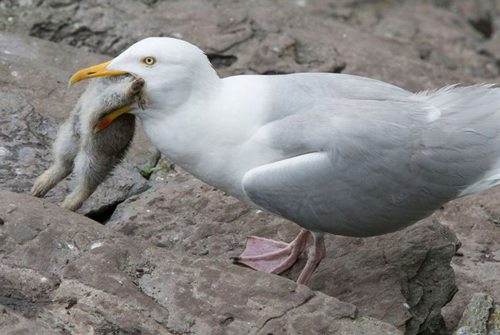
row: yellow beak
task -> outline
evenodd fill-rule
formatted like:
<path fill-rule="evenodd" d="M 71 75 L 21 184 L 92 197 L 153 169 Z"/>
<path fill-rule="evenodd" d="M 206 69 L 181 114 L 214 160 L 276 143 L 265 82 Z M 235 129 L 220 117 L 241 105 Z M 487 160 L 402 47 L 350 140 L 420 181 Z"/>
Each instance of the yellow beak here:
<path fill-rule="evenodd" d="M 77 72 L 70 78 L 69 82 L 69 86 L 79 81 L 91 78 L 116 75 L 126 74 L 128 73 L 124 71 L 114 70 L 106 70 L 106 68 L 110 63 L 110 61 L 104 63 L 86 68 L 83 69 Z"/>

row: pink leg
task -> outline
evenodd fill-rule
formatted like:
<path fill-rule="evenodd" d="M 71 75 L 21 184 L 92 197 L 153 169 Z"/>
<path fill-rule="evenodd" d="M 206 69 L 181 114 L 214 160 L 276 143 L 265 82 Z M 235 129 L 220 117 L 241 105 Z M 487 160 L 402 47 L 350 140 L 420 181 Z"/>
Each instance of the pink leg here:
<path fill-rule="evenodd" d="M 307 285 L 308 282 L 314 271 L 324 257 L 326 253 L 326 251 L 323 234 L 313 233 L 314 242 L 308 251 L 308 259 L 306 264 L 297 281 L 300 284 Z"/>
<path fill-rule="evenodd" d="M 303 229 L 295 239 L 289 244 L 268 239 L 252 236 L 247 242 L 246 248 L 242 254 L 238 257 L 232 257 L 233 260 L 239 263 L 243 264 L 260 271 L 275 274 L 279 274 L 292 266 L 300 255 L 305 250 L 310 231 Z"/>

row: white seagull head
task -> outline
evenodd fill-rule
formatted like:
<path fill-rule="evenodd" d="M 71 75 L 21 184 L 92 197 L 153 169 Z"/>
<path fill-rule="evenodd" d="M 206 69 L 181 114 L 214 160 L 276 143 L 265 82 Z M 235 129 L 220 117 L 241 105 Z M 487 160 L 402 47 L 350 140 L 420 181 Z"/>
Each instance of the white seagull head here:
<path fill-rule="evenodd" d="M 86 68 L 79 71 L 72 76 L 69 83 L 72 84 L 85 79 L 103 76 L 118 75 L 127 73 L 145 80 L 145 92 L 149 101 L 148 108 L 143 111 L 136 110 L 136 114 L 142 114 L 146 116 L 151 113 L 156 113 L 160 110 L 165 113 L 173 113 L 185 103 L 193 99 L 203 98 L 206 94 L 210 94 L 218 84 L 219 78 L 210 63 L 206 55 L 198 47 L 179 39 L 164 37 L 151 37 L 140 41 L 134 44 L 114 59 L 108 62 Z"/>

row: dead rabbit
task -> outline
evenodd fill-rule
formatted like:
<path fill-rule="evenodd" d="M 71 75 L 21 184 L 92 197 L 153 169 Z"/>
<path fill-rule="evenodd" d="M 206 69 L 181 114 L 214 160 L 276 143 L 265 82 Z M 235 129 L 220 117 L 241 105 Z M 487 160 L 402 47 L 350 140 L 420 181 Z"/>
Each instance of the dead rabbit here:
<path fill-rule="evenodd" d="M 76 187 L 65 199 L 61 205 L 65 209 L 76 211 L 105 179 L 113 169 L 124 157 L 133 139 L 135 127 L 135 116 L 126 112 L 135 103 L 143 109 L 147 104 L 147 98 L 143 95 L 144 80 L 128 75 L 102 77 L 92 80 L 86 90 L 79 99 L 66 122 L 61 126 L 53 147 L 54 164 L 37 178 L 31 191 L 32 196 L 42 197 L 59 182 L 73 171 L 76 175 Z"/>

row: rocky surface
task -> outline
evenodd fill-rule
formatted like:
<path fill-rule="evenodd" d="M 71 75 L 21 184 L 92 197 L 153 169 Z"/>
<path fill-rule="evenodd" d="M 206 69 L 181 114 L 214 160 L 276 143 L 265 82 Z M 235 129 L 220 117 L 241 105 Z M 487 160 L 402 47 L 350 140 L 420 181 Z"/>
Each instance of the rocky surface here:
<path fill-rule="evenodd" d="M 478 57 L 478 49 L 487 40 L 469 24 L 467 17 L 450 8 L 441 8 L 415 1 L 406 1 L 407 8 L 392 7 L 389 1 L 364 2 L 352 0 L 340 1 L 305 0 L 291 1 L 271 1 L 259 0 L 252 2 L 223 0 L 201 1 L 197 0 L 175 1 L 123 1 L 118 5 L 110 0 L 100 1 L 48 0 L 34 3 L 13 1 L 2 4 L 3 14 L 0 20 L 0 30 L 26 34 L 114 56 L 134 42 L 148 36 L 171 36 L 185 39 L 205 50 L 222 76 L 243 73 L 263 73 L 270 74 L 309 71 L 339 72 L 359 74 L 384 80 L 414 90 L 437 87 L 454 82 L 471 82 L 470 76 L 492 79 L 498 71 L 494 58 L 485 56 Z M 471 66 L 471 60 L 481 59 Z M 418 45 L 414 43 L 417 38 L 421 41 Z M 400 76 L 409 72 L 412 76 Z M 415 11 L 421 14 L 414 18 Z"/>
<path fill-rule="evenodd" d="M 416 334 L 425 329 L 433 329 L 437 335 L 443 326 L 440 309 L 452 298 L 456 291 L 453 272 L 449 264 L 459 245 L 458 240 L 449 229 L 431 220 L 425 220 L 419 224 L 397 233 L 374 238 L 361 239 L 332 236 L 326 238 L 327 254 L 307 286 L 313 289 L 356 305 L 363 314 L 380 319 L 406 330 L 406 334 Z M 299 227 L 289 222 L 253 209 L 209 186 L 182 171 L 178 173 L 172 171 L 165 176 L 164 184 L 158 184 L 146 192 L 119 205 L 107 226 L 131 236 L 140 237 L 159 247 L 200 256 L 227 264 L 230 256 L 238 255 L 243 251 L 247 236 L 255 235 L 290 242 L 298 232 Z M 303 259 L 284 275 L 295 281 L 305 263 Z"/>
<path fill-rule="evenodd" d="M 0 188 L 25 193 L 35 178 L 50 162 L 49 147 L 58 126 L 83 88 L 78 85 L 67 91 L 66 80 L 76 69 L 107 60 L 135 41 L 147 36 L 167 36 L 180 37 L 196 44 L 206 51 L 221 76 L 245 73 L 273 74 L 306 71 L 342 72 L 381 79 L 414 91 L 455 83 L 492 82 L 498 80 L 500 56 L 500 6 L 496 0 L 477 0 L 366 1 L 350 0 L 333 1 L 311 0 L 277 1 L 184 0 L 100 1 L 54 0 L 26 1 L 7 0 L 0 3 Z M 455 271 L 458 292 L 442 311 L 449 330 L 455 330 L 463 312 L 475 292 L 486 292 L 499 302 L 500 257 L 499 190 L 490 191 L 449 203 L 432 218 L 397 234 L 362 240 L 329 236 L 327 257 L 311 280 L 310 288 L 355 304 L 363 314 L 383 319 L 411 334 L 446 334 L 440 315 L 441 308 L 456 290 L 449 262 Z M 119 231 L 108 236 L 128 235 L 130 243 L 160 247 L 167 262 L 191 253 L 195 268 L 201 262 L 211 262 L 225 269 L 229 266 L 227 256 L 237 254 L 242 250 L 247 235 L 253 234 L 289 241 L 297 231 L 296 226 L 255 211 L 182 173 L 175 173 L 140 131 L 127 161 L 115 175 L 125 179 L 110 178 L 87 203 L 82 212 L 104 222 L 113 214 L 109 227 Z M 74 327 L 98 323 L 102 333 L 137 333 L 133 327 L 114 331 L 116 323 L 125 322 L 119 312 L 106 313 L 106 309 L 96 309 L 98 315 L 92 314 L 91 306 L 105 298 L 100 296 L 85 305 L 85 316 L 75 322 Z M 59 329 L 56 321 L 42 324 L 29 313 L 18 313 L 10 304 L 2 313 L 13 331 L 15 324 L 49 332 Z M 53 192 L 47 200 L 57 203 L 71 186 L 69 180 Z M 142 195 L 129 198 L 130 186 L 150 184 L 154 187 Z M 304 260 L 283 275 L 295 279 Z M 363 334 L 371 323 L 347 322 L 359 326 L 355 333 Z M 454 255 L 457 242 L 453 234 L 439 222 L 451 228 L 462 243 L 462 248 Z M 15 302 L 25 306 L 39 306 L 23 298 Z M 72 285 L 87 285 L 86 279 L 78 278 Z M 143 287 L 154 292 L 155 280 Z M 268 280 L 283 283 L 277 276 L 267 276 Z M 11 236 L 24 236 L 24 230 L 16 230 Z M 52 314 L 43 314 L 41 320 L 52 320 Z M 117 204 L 127 198 L 126 203 L 113 212 Z M 129 318 L 140 316 L 140 312 L 129 312 Z M 268 326 L 282 321 L 277 318 L 269 321 Z M 116 275 L 103 269 L 107 277 Z M 224 324 L 235 324 L 230 317 Z M 58 45 L 37 38 L 54 41 Z"/>
<path fill-rule="evenodd" d="M 472 335 L 476 334 L 481 335 L 496 335 L 500 334 L 500 321 L 499 316 L 500 308 L 488 294 L 482 293 L 475 293 L 472 297 L 470 302 L 465 310 L 454 335 Z"/>
<path fill-rule="evenodd" d="M 401 334 L 393 326 L 361 315 L 355 306 L 280 277 L 267 275 L 238 266 L 178 253 L 152 246 L 144 240 L 128 237 L 77 214 L 67 212 L 54 205 L 20 194 L 1 191 L 0 215 L 2 219 L 0 227 L 0 280 L 1 288 L 0 333 L 7 334 L 204 334 Z"/>
<path fill-rule="evenodd" d="M 488 294 L 496 301 L 500 301 L 500 224 L 500 191 L 498 187 L 475 195 L 456 200 L 444 206 L 443 210 L 439 211 L 433 216 L 452 229 L 462 243 L 460 251 L 453 259 L 452 265 L 456 275 L 459 289 L 452 302 L 443 309 L 443 313 L 449 324 L 450 329 L 456 329 L 458 322 L 463 312 L 475 292 L 483 292 Z"/>

